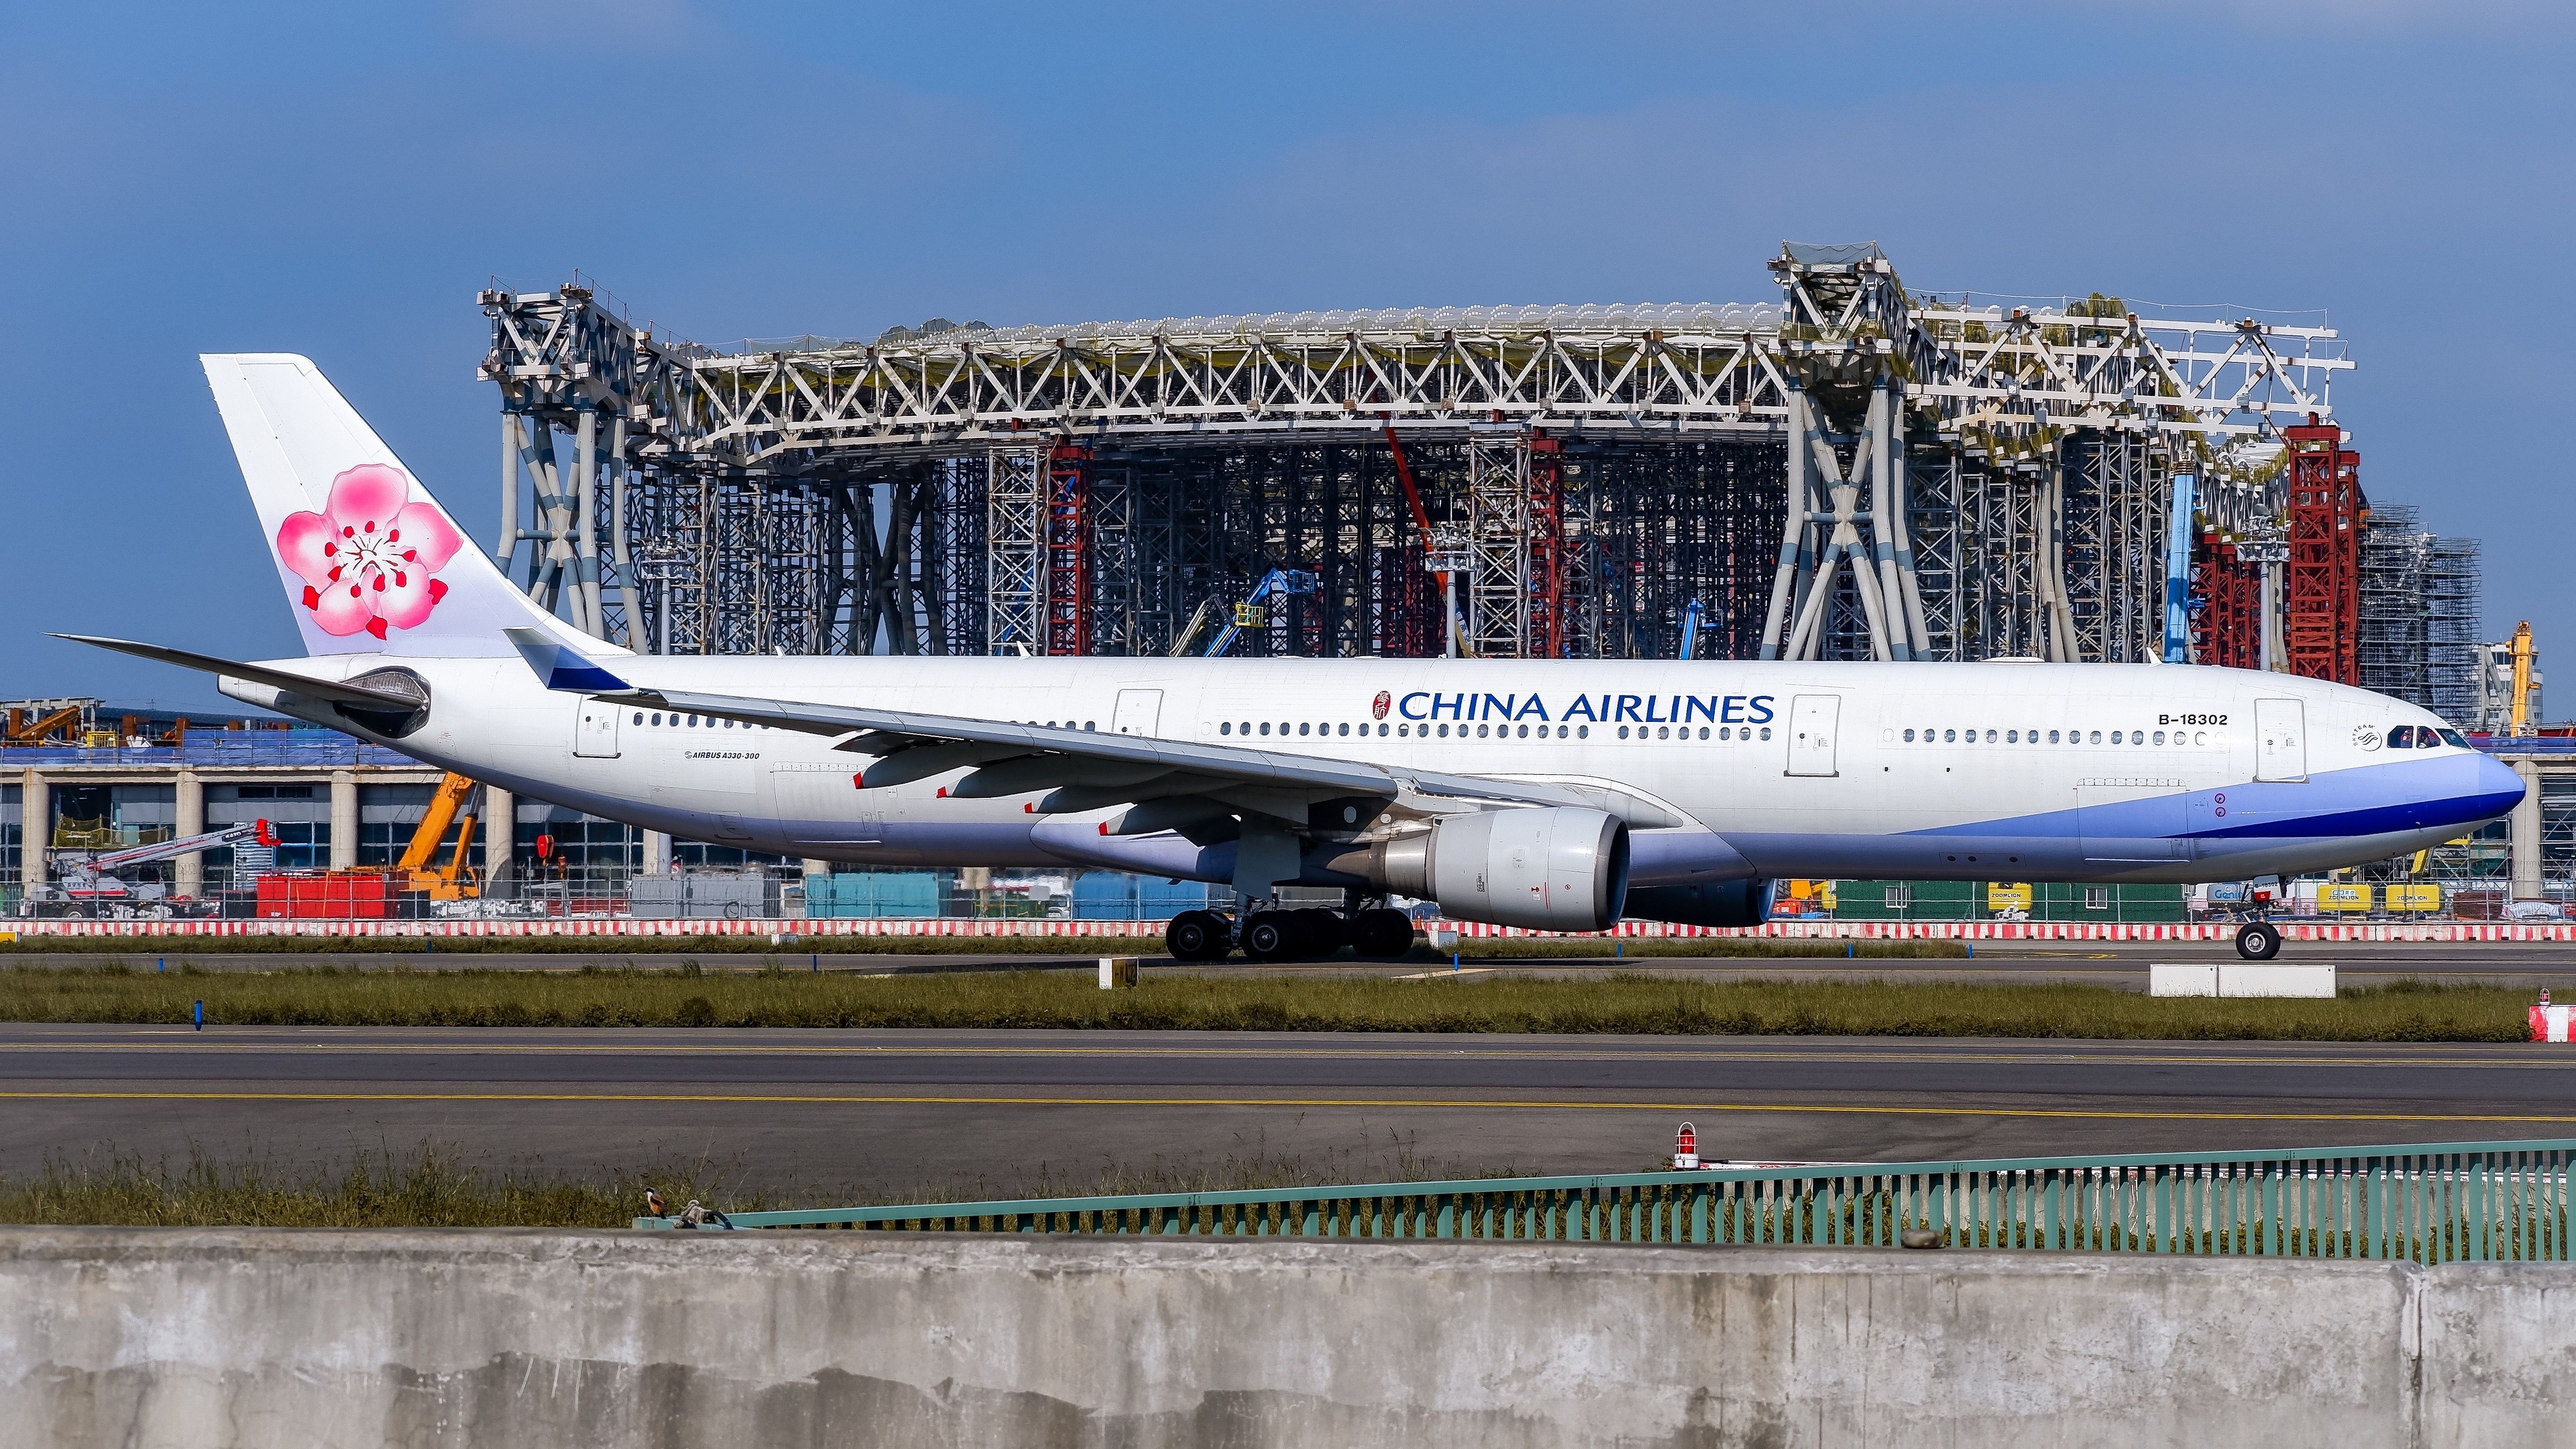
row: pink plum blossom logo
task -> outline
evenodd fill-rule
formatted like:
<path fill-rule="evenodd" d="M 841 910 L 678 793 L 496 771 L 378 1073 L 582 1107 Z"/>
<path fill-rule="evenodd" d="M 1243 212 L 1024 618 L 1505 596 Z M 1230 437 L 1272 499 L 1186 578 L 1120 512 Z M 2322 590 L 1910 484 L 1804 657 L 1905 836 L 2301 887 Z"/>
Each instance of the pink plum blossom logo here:
<path fill-rule="evenodd" d="M 449 588 L 434 576 L 462 546 L 463 539 L 431 503 L 409 501 L 409 480 L 398 468 L 361 464 L 334 478 L 324 513 L 296 512 L 278 530 L 277 545 L 281 560 L 307 583 L 301 600 L 325 634 L 343 638 L 363 631 L 382 641 L 389 628 L 410 629 L 425 621 Z"/>

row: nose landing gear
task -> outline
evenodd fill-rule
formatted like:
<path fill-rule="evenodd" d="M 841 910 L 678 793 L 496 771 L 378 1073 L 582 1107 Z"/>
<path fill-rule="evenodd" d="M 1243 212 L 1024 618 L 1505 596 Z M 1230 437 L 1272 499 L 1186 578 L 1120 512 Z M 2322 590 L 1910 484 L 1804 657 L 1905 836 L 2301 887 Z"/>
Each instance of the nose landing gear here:
<path fill-rule="evenodd" d="M 2263 921 L 2253 921 L 2241 926 L 2236 936 L 2236 949 L 2243 959 L 2257 961 L 2271 960 L 2278 954 L 2283 938 L 2278 927 Z"/>

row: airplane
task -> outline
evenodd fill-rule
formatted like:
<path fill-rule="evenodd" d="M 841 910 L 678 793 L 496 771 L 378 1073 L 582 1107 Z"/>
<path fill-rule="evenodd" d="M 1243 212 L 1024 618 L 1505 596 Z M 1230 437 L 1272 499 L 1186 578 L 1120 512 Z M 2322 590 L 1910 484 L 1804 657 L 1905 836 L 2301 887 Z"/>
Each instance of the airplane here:
<path fill-rule="evenodd" d="M 638 654 L 573 630 L 510 583 L 307 358 L 225 353 L 201 358 L 308 653 L 248 663 L 143 642 L 60 636 L 215 674 L 226 695 L 404 752 L 442 769 L 645 829 L 757 851 L 877 866 L 1091 866 L 1231 886 L 1244 910 L 1183 912 L 1166 933 L 1176 959 L 1292 959 L 1355 946 L 1363 956 L 1400 957 L 1414 933 L 1393 897 L 1429 900 L 1449 919 L 1574 933 L 1605 931 L 1625 917 L 1727 928 L 1760 924 L 1781 878 L 2147 883 L 2288 876 L 2415 852 L 2513 809 L 2525 783 L 2426 710 L 2376 693 L 2282 674 L 2175 665 L 1318 658 L 711 657 Z M 1342 911 L 1284 909 L 1279 888 L 1340 887 Z M 2279 927 L 2255 919 L 2235 942 L 2249 960 L 2278 952 Z"/>

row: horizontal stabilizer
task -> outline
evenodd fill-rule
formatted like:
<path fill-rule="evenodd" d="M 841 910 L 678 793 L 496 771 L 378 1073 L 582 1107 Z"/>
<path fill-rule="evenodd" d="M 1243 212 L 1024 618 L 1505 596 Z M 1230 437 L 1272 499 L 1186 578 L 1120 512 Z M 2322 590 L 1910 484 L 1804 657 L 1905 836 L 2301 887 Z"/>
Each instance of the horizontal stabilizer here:
<path fill-rule="evenodd" d="M 164 646 L 93 636 L 54 634 L 57 638 L 259 684 L 318 699 L 370 708 L 390 708 L 408 712 L 422 707 L 417 695 L 315 678 L 277 668 L 239 662 Z"/>
<path fill-rule="evenodd" d="M 503 631 L 547 689 L 585 693 L 622 693 L 631 690 L 630 684 L 590 661 L 542 629 L 514 627 Z"/>

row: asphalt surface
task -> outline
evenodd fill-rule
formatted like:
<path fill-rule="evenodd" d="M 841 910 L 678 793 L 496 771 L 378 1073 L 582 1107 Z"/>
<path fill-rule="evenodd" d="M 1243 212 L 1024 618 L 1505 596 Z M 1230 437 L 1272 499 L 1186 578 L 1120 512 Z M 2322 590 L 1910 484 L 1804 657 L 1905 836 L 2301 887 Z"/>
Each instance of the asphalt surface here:
<path fill-rule="evenodd" d="M 2517 1045 L 2028 1042 L 1950 1039 L 1674 1038 L 1039 1032 L 183 1028 L 0 1025 L 0 1174 L 125 1152 L 177 1166 L 194 1154 L 295 1172 L 338 1169 L 359 1153 L 407 1155 L 430 1141 L 486 1167 L 577 1174 L 699 1164 L 738 1183 L 811 1193 L 949 1188 L 996 1193 L 1100 1185 L 1122 1173 L 1162 1187 L 1257 1168 L 1276 1178 L 1362 1180 L 1502 1169 L 1535 1172 L 1633 1171 L 1652 1166 L 1687 1118 L 1710 1156 L 1779 1160 L 1885 1160 L 2576 1136 L 2576 1049 Z"/>

